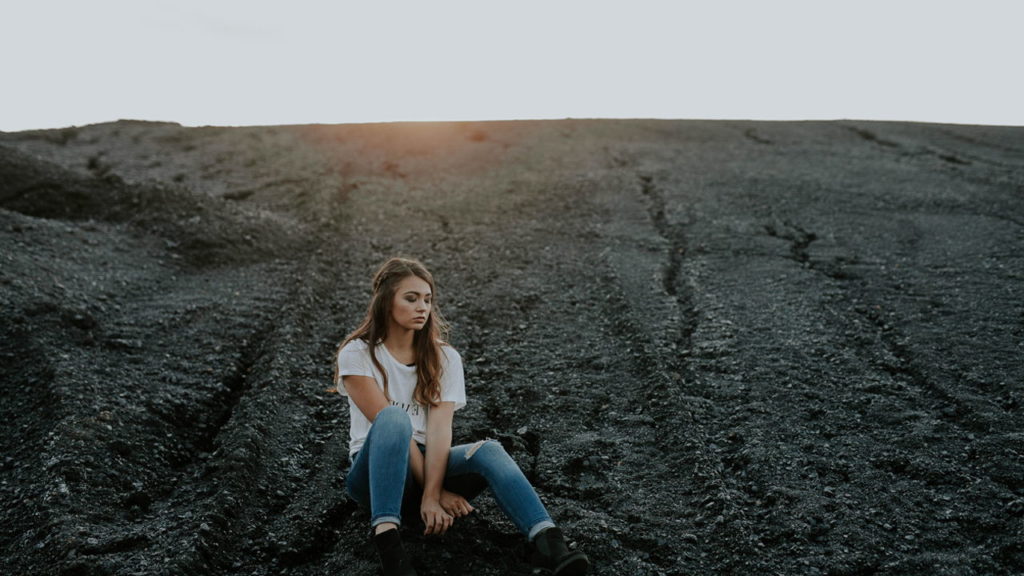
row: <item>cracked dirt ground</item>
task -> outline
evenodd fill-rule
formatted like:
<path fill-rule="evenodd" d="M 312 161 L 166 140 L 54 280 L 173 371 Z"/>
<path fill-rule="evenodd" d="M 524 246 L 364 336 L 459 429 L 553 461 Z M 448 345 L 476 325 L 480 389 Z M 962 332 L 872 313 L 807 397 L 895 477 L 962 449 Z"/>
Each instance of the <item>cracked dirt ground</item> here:
<path fill-rule="evenodd" d="M 1024 562 L 1024 128 L 849 122 L 565 121 L 190 129 L 167 123 L 123 122 L 57 130 L 0 134 L 0 448 L 0 574 L 376 574 L 364 516 L 343 494 L 348 418 L 345 400 L 330 391 L 333 348 L 362 315 L 374 266 L 395 253 L 421 258 L 439 279 L 439 299 L 466 363 L 469 405 L 456 415 L 456 442 L 497 438 L 513 453 L 571 539 L 592 557 L 596 574 L 1020 574 Z M 458 523 L 438 544 L 407 531 L 420 574 L 529 574 L 515 531 L 486 496 L 477 516 Z"/>

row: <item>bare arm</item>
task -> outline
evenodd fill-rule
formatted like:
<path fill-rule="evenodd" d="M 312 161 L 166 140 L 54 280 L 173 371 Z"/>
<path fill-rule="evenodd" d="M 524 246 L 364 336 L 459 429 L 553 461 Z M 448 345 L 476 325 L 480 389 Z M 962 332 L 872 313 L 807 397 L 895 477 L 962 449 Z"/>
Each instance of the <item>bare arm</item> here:
<path fill-rule="evenodd" d="M 375 379 L 366 376 L 346 375 L 342 380 L 347 393 L 362 413 L 370 422 L 374 421 L 378 413 L 389 405 L 383 392 L 377 384 Z"/>
<path fill-rule="evenodd" d="M 440 501 L 452 438 L 452 422 L 454 410 L 454 402 L 442 402 L 428 411 L 426 438 L 427 442 L 424 468 L 425 474 L 421 504 L 421 516 L 426 527 L 425 534 L 443 534 L 452 524 L 454 517 L 442 508 Z"/>
<path fill-rule="evenodd" d="M 362 376 L 348 375 L 343 377 L 343 384 L 346 391 L 366 418 L 372 423 L 380 411 L 389 406 L 389 404 L 382 391 L 373 378 Z M 422 486 L 424 481 L 424 458 L 414 440 L 410 440 L 410 455 L 409 460 L 410 470 L 418 484 Z"/>
<path fill-rule="evenodd" d="M 425 481 L 423 485 L 423 499 L 439 499 L 444 481 L 452 439 L 452 424 L 454 409 L 454 402 L 442 402 L 435 406 L 430 408 L 427 419 L 425 469 Z"/>

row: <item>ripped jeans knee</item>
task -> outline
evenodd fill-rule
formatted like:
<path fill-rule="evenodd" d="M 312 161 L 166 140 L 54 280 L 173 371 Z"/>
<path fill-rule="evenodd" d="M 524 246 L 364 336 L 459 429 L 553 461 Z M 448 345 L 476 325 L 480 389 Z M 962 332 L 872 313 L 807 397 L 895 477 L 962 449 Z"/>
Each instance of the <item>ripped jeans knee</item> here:
<path fill-rule="evenodd" d="M 478 450 L 488 443 L 492 443 L 497 444 L 500 448 L 500 443 L 492 439 L 484 439 L 486 440 L 481 440 L 469 446 L 468 450 L 465 451 L 465 459 L 468 460 L 474 456 Z"/>
<path fill-rule="evenodd" d="M 452 447 L 449 457 L 447 476 L 452 478 L 467 474 L 478 474 L 485 479 L 495 499 L 503 511 L 524 535 L 532 535 L 536 527 L 551 524 L 551 518 L 532 486 L 519 467 L 497 440 L 487 439 L 476 442 Z"/>

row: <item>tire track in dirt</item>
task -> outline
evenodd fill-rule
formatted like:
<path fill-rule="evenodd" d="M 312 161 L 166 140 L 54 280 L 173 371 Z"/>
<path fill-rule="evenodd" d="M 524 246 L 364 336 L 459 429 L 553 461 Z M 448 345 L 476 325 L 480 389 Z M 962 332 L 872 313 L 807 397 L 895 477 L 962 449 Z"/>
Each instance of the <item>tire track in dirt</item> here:
<path fill-rule="evenodd" d="M 667 260 L 664 269 L 662 282 L 665 292 L 676 299 L 676 306 L 681 319 L 679 335 L 674 339 L 682 359 L 692 353 L 692 340 L 697 320 L 697 313 L 694 306 L 690 285 L 681 279 L 681 267 L 688 248 L 686 233 L 686 223 L 671 223 L 666 215 L 665 199 L 649 175 L 640 175 L 641 192 L 648 200 L 651 219 L 655 228 L 668 244 L 667 251 Z M 684 372 L 689 372 L 686 363 L 682 361 Z"/>
<path fill-rule="evenodd" d="M 82 531 L 83 511 L 110 497 L 119 499 L 109 505 L 123 510 L 127 521 L 119 524 L 85 520 L 88 535 L 67 567 L 68 571 L 82 569 L 116 555 L 145 566 L 158 566 L 173 558 L 182 563 L 185 554 L 171 554 L 166 550 L 187 540 L 180 535 L 201 533 L 199 524 L 188 525 L 197 502 L 202 502 L 216 476 L 211 476 L 211 467 L 216 465 L 216 452 L 224 442 L 224 432 L 252 385 L 250 373 L 259 367 L 272 330 L 269 324 L 257 325 L 223 314 L 233 306 L 212 304 L 219 299 L 215 289 L 195 304 L 183 304 L 178 291 L 191 282 L 203 283 L 211 272 L 150 285 L 147 296 L 117 304 L 120 314 L 104 319 L 99 343 L 107 349 L 108 360 L 98 364 L 98 375 L 109 371 L 109 366 L 121 366 L 120 398 L 99 415 L 111 425 L 110 440 L 96 439 L 108 445 L 112 458 L 113 495 L 96 485 L 83 486 L 76 492 L 81 503 L 68 506 L 64 521 Z M 267 317 L 259 311 L 275 304 L 274 298 L 246 297 L 249 318 Z M 246 277 L 221 278 L 235 298 L 244 287 L 236 283 Z M 138 371 L 135 367 L 146 357 L 162 357 L 155 369 Z M 74 458 L 75 444 L 56 451 L 57 458 Z M 129 408 L 124 402 L 133 397 L 146 398 L 138 408 Z M 153 324 L 138 323 L 138 318 L 149 318 Z"/>
<path fill-rule="evenodd" d="M 909 157 L 925 156 L 937 159 L 949 165 L 957 167 L 968 168 L 975 163 L 1016 172 L 1021 171 L 1022 165 L 1007 159 L 995 159 L 976 151 L 955 150 L 950 148 L 942 148 L 934 141 L 926 144 L 918 143 L 903 143 L 880 136 L 874 131 L 857 125 L 844 125 L 848 131 L 868 142 L 892 152 Z M 973 145 L 977 148 L 986 148 L 1011 153 L 1010 158 L 1017 159 L 1012 156 L 1013 148 L 956 135 L 956 133 L 947 129 L 938 131 L 942 134 Z"/>
<path fill-rule="evenodd" d="M 766 226 L 767 235 L 790 242 L 791 258 L 799 265 L 820 274 L 840 290 L 841 299 L 852 313 L 864 320 L 883 348 L 882 354 L 864 359 L 894 379 L 910 385 L 917 390 L 922 405 L 930 405 L 932 414 L 961 430 L 963 435 L 985 433 L 990 425 L 977 406 L 973 406 L 954 390 L 929 374 L 908 344 L 908 337 L 901 327 L 909 324 L 907 320 L 885 314 L 877 309 L 855 303 L 870 301 L 873 297 L 871 285 L 846 270 L 855 259 L 851 255 L 839 256 L 833 255 L 833 260 L 828 262 L 819 257 L 812 258 L 809 248 L 818 236 L 789 221 L 779 224 Z"/>
<path fill-rule="evenodd" d="M 693 279 L 685 276 L 685 264 L 689 249 L 688 228 L 694 221 L 692 213 L 679 222 L 671 216 L 661 185 L 651 174 L 635 174 L 630 186 L 636 196 L 619 194 L 613 199 L 611 211 L 624 221 L 631 237 L 643 248 L 635 253 L 615 240 L 619 233 L 613 225 L 609 235 L 617 257 L 605 256 L 606 265 L 613 271 L 618 297 L 628 311 L 609 309 L 608 315 L 630 320 L 618 322 L 628 328 L 626 339 L 652 343 L 634 357 L 630 381 L 638 384 L 623 390 L 644 406 L 659 448 L 651 457 L 670 451 L 677 454 L 682 450 L 687 456 L 674 462 L 673 471 L 680 479 L 680 483 L 660 486 L 653 499 L 660 502 L 666 516 L 674 519 L 685 532 L 672 553 L 662 557 L 661 567 L 672 572 L 710 569 L 704 543 L 725 537 L 731 542 L 742 542 L 750 538 L 739 525 L 731 525 L 727 537 L 720 529 L 726 519 L 739 515 L 738 500 L 720 449 L 715 442 L 714 422 L 722 420 L 722 412 L 703 382 L 704 376 L 691 360 L 695 355 L 694 338 L 702 314 L 695 304 Z M 642 235 L 636 236 L 640 216 L 654 234 L 652 243 Z M 642 547 L 658 549 L 656 543 L 646 542 Z M 677 208 L 676 212 L 690 212 L 688 208 Z"/>
<path fill-rule="evenodd" d="M 796 450 L 797 462 L 816 462 L 817 472 L 824 478 L 828 475 L 830 484 L 827 494 L 834 494 L 834 502 L 815 502 L 813 493 L 802 493 L 801 481 L 797 481 L 774 461 L 782 457 L 793 458 L 793 454 L 780 453 L 765 444 L 780 435 L 771 427 L 782 425 L 788 429 L 794 426 L 806 427 L 807 431 L 812 431 L 822 426 L 818 422 L 827 412 L 815 407 L 802 422 L 789 418 L 800 413 L 779 412 L 786 418 L 778 423 L 771 422 L 754 412 L 749 420 L 736 418 L 744 415 L 747 406 L 752 408 L 759 405 L 779 409 L 772 387 L 774 383 L 750 374 L 755 388 L 746 392 L 754 397 L 747 400 L 740 397 L 732 398 L 728 395 L 731 378 L 719 378 L 716 371 L 725 369 L 725 376 L 730 376 L 728 366 L 732 364 L 731 356 L 742 357 L 726 343 L 723 356 L 716 357 L 699 354 L 692 358 L 699 358 L 699 370 L 710 370 L 716 390 L 710 391 L 721 416 L 713 420 L 722 424 L 709 433 L 725 461 L 728 473 L 724 476 L 731 489 L 724 492 L 733 498 L 734 508 L 740 508 L 735 516 L 726 508 L 725 515 L 727 530 L 743 532 L 744 525 L 752 526 L 756 538 L 748 540 L 746 536 L 737 539 L 721 538 L 715 547 L 726 548 L 737 552 L 730 566 L 756 566 L 758 557 L 765 546 L 777 547 L 793 541 L 828 542 L 834 530 L 837 535 L 841 530 L 825 522 L 820 508 L 816 510 L 808 506 L 825 506 L 841 515 L 850 515 L 844 509 L 848 504 L 845 484 L 852 472 L 856 477 L 856 470 L 847 459 L 853 456 L 855 467 L 857 455 L 841 450 L 833 461 L 820 460 L 814 454 Z M 806 269 L 812 264 L 817 264 L 820 257 L 812 247 L 820 238 L 833 243 L 828 231 L 822 233 L 813 227 L 809 229 L 792 223 L 799 221 L 799 217 L 789 216 L 783 219 L 775 219 L 761 227 L 769 236 L 787 241 L 785 257 L 798 266 L 797 270 Z M 741 208 L 739 212 L 712 212 L 707 216 L 727 223 L 738 222 L 728 229 L 731 235 L 720 240 L 731 248 L 734 260 L 738 254 L 745 255 L 750 248 L 743 247 L 750 242 L 743 235 L 751 226 L 745 223 L 746 215 Z M 776 265 L 765 262 L 752 267 L 753 271 L 767 268 L 763 273 L 778 275 L 783 281 L 779 288 L 797 288 L 800 292 L 808 290 L 804 285 L 805 274 L 788 271 L 783 267 L 781 273 Z M 868 556 L 845 555 L 838 563 L 854 570 L 863 570 L 869 573 L 880 568 L 883 563 Z M 838 293 L 828 277 L 820 290 L 811 290 L 815 294 L 822 293 L 828 296 L 821 302 L 831 308 L 836 305 Z M 823 263 L 822 270 L 840 279 L 848 273 L 837 259 L 837 263 Z M 708 242 L 710 252 L 698 256 L 698 260 L 714 263 L 716 238 L 701 237 L 701 244 Z M 715 335 L 715 330 L 707 330 L 698 325 L 699 340 L 696 344 L 697 349 L 707 344 L 702 340 Z M 709 311 L 714 307 L 715 294 L 699 293 Z M 684 260 L 682 267 L 688 270 L 701 270 L 701 263 L 690 263 Z M 820 394 L 809 388 L 802 392 L 807 398 L 822 399 Z M 871 517 L 854 519 L 857 525 L 876 521 Z M 786 439 L 787 443 L 806 437 L 806 431 Z M 706 201 L 700 209 L 702 214 L 711 206 L 713 210 L 719 207 Z M 660 203 L 655 201 L 652 220 L 657 221 Z M 761 257 L 761 243 L 755 240 L 756 256 Z M 790 319 L 786 322 L 801 326 L 807 319 L 796 321 Z M 787 342 L 782 347 L 774 346 L 776 352 L 786 352 Z M 735 288 L 740 295 L 750 288 L 741 286 Z M 678 192 L 673 191 L 671 196 L 679 206 Z M 768 256 L 776 251 L 769 245 L 764 245 L 771 251 L 763 255 Z M 785 386 L 799 390 L 794 381 Z M 766 536 L 764 525 L 774 527 Z M 755 326 L 737 326 L 738 330 L 754 328 Z M 701 233 L 707 233 L 710 227 L 704 226 Z M 739 385 L 739 391 L 744 392 L 744 385 Z M 783 459 L 780 463 L 793 467 Z M 814 344 L 816 340 L 812 339 L 806 344 Z M 810 318 L 813 328 L 814 314 Z M 744 403 L 735 406 L 736 400 Z M 766 352 L 773 352 L 770 345 Z M 892 529 L 903 530 L 902 526 Z"/>
<path fill-rule="evenodd" d="M 948 507 L 948 515 L 962 514 L 956 520 L 978 547 L 991 537 L 989 511 L 971 510 L 958 487 L 972 483 L 988 494 L 1001 491 L 985 481 L 989 479 L 1003 485 L 1019 498 L 1020 483 L 1010 479 L 1009 468 L 997 467 L 980 475 L 971 462 L 976 437 L 989 450 L 1003 443 L 998 434 L 983 442 L 979 439 L 994 430 L 1005 429 L 1011 423 L 993 417 L 1001 412 L 978 393 L 965 394 L 963 383 L 941 373 L 942 360 L 922 347 L 922 304 L 934 305 L 950 295 L 951 286 L 921 284 L 913 272 L 929 268 L 928 255 L 916 247 L 919 239 L 890 249 L 901 258 L 888 258 L 868 264 L 856 256 L 856 249 L 836 245 L 837 230 L 828 230 L 820 235 L 823 245 L 813 244 L 820 236 L 791 221 L 766 225 L 768 235 L 789 242 L 789 258 L 802 267 L 823 276 L 830 296 L 826 309 L 836 325 L 832 328 L 841 350 L 851 350 L 864 366 L 843 366 L 842 354 L 826 356 L 839 369 L 848 369 L 848 377 L 864 391 L 858 411 L 864 415 L 905 412 L 911 419 L 903 424 L 891 418 L 868 428 L 865 420 L 852 435 L 868 439 L 887 428 L 898 429 L 909 438 L 921 438 L 921 428 L 935 427 L 925 444 L 948 435 L 941 454 L 906 449 L 906 445 L 885 446 L 878 453 L 857 455 L 870 469 L 869 476 L 890 474 L 898 482 L 918 482 L 937 492 Z M 967 463 L 950 463 L 949 453 L 961 451 Z M 860 475 L 849 469 L 842 476 L 844 483 Z M 906 517 L 909 505 L 900 502 L 897 511 Z M 936 548 L 943 549 L 943 535 L 935 534 Z M 906 529 L 911 540 L 921 537 L 913 534 L 914 521 Z M 954 261 L 945 265 L 953 271 L 963 265 Z M 882 530 L 901 530 L 885 522 Z M 973 278 L 985 273 L 980 269 L 968 274 Z M 858 383 L 858 374 L 867 381 L 881 384 Z M 886 509 L 885 498 L 879 498 L 880 509 Z M 873 564 L 880 570 L 883 564 L 877 561 Z M 930 418 L 942 424 L 929 424 Z"/>
<path fill-rule="evenodd" d="M 249 374 L 267 365 L 266 354 L 280 330 L 268 312 L 286 296 L 272 279 L 288 275 L 288 268 L 271 262 L 233 267 L 228 257 L 211 263 L 204 254 L 176 253 L 176 241 L 165 237 L 162 251 L 142 233 L 142 253 L 130 275 L 105 261 L 99 267 L 108 270 L 91 288 L 65 289 L 65 300 L 84 300 L 81 310 L 63 302 L 45 316 L 64 315 L 70 344 L 83 348 L 92 362 L 71 372 L 62 369 L 54 384 L 72 410 L 57 421 L 44 450 L 48 486 L 53 487 L 45 510 L 53 519 L 47 534 L 36 537 L 44 543 L 60 541 L 71 549 L 64 571 L 86 571 L 120 557 L 142 568 L 174 563 L 186 572 L 220 557 L 219 569 L 231 566 L 222 562 L 246 544 L 218 531 L 226 529 L 239 501 L 228 496 L 212 504 L 212 512 L 194 523 L 197 502 L 210 503 L 211 483 L 244 487 L 257 461 L 249 458 L 264 446 L 235 438 L 237 412 L 248 403 L 254 381 Z M 157 187 L 134 191 L 147 196 L 145 209 L 161 213 L 171 232 L 180 228 L 179 205 L 206 207 L 202 217 L 228 224 L 240 211 L 216 212 L 223 204 L 190 200 L 183 189 L 170 194 Z M 90 247 L 122 242 L 106 254 L 124 252 L 126 226 L 106 223 L 53 223 L 84 236 Z M 24 178 L 50 178 L 49 193 L 56 199 L 66 186 L 84 186 L 81 180 L 13 155 Z M 64 256 L 64 266 L 57 272 L 80 284 L 75 274 L 89 258 L 80 250 Z M 129 199 L 133 189 L 114 179 L 107 183 L 115 194 L 96 181 L 97 194 Z M 113 522 L 89 514 L 97 505 L 124 515 L 123 522 Z M 107 466 L 81 455 L 108 452 Z M 242 449 L 225 455 L 217 452 L 227 443 Z M 168 552 L 185 542 L 194 553 Z M 230 224 L 216 233 L 238 237 Z M 95 392 L 113 386 L 115 395 Z M 103 208 L 114 211 L 126 209 L 116 204 Z M 104 285 L 120 279 L 116 289 Z"/>
<path fill-rule="evenodd" d="M 275 316 L 275 328 L 268 334 L 260 363 L 253 364 L 252 391 L 246 395 L 223 430 L 223 437 L 202 474 L 202 484 L 216 483 L 226 489 L 208 498 L 207 513 L 191 522 L 198 527 L 190 547 L 196 552 L 179 565 L 183 568 L 243 569 L 263 573 L 297 568 L 320 559 L 338 539 L 341 520 L 355 509 L 341 494 L 336 467 L 345 451 L 343 443 L 332 442 L 339 421 L 333 411 L 337 402 L 327 391 L 330 382 L 317 381 L 327 319 L 321 312 L 334 278 L 324 277 L 322 259 L 312 256 L 290 274 L 290 293 Z M 309 359 L 297 368 L 286 366 L 301 356 Z M 249 504 L 242 509 L 238 505 L 243 497 Z"/>
<path fill-rule="evenodd" d="M 225 371 L 220 392 L 209 407 L 188 461 L 183 462 L 173 493 L 152 503 L 142 531 L 166 535 L 132 557 L 137 562 L 152 565 L 167 564 L 177 573 L 245 571 L 254 574 L 270 574 L 297 569 L 320 560 L 347 531 L 353 542 L 361 541 L 364 534 L 346 519 L 356 508 L 343 495 L 339 466 L 347 457 L 337 395 L 326 392 L 330 383 L 320 378 L 333 344 L 323 339 L 334 331 L 333 314 L 325 314 L 345 263 L 333 251 L 330 261 L 313 248 L 304 262 L 295 263 L 266 277 L 286 291 L 277 300 L 268 324 L 241 343 L 236 364 Z M 109 554 L 109 542 L 98 549 Z M 170 556 L 168 545 L 179 551 Z M 348 565 L 360 565 L 350 558 Z"/>
<path fill-rule="evenodd" d="M 2 428 L 0 472 L 0 500 L 7 520 L 0 529 L 0 550 L 4 550 L 4 558 L 0 558 L 0 572 L 17 573 L 15 566 L 4 568 L 15 554 L 6 552 L 28 547 L 46 539 L 46 529 L 30 519 L 50 516 L 44 500 L 47 494 L 46 488 L 31 481 L 33 474 L 44 466 L 43 450 L 48 436 L 64 415 L 64 409 L 59 397 L 49 385 L 57 371 L 45 353 L 46 346 L 36 341 L 31 327 L 14 325 L 14 319 L 9 319 L 0 330 L 0 394 L 3 400 L 0 410 L 0 424 Z M 67 491 L 66 484 L 56 485 L 56 493 Z"/>
<path fill-rule="evenodd" d="M 259 369 L 265 349 L 269 345 L 273 328 L 269 326 L 262 326 L 242 341 L 242 346 L 235 367 L 222 377 L 222 390 L 212 398 L 211 403 L 213 405 L 212 416 L 208 418 L 206 424 L 200 427 L 200 436 L 194 443 L 197 455 L 213 453 L 219 445 L 218 437 L 225 426 L 231 419 L 243 397 L 250 391 L 252 384 L 250 377 L 252 372 Z"/>
<path fill-rule="evenodd" d="M 283 367 L 292 363 L 295 357 L 304 356 L 309 359 L 299 369 L 289 368 L 289 401 L 295 406 L 290 418 L 301 423 L 295 433 L 298 450 L 274 444 L 277 451 L 298 453 L 290 457 L 303 472 L 292 477 L 290 496 L 286 501 L 275 504 L 276 518 L 267 520 L 259 550 L 270 573 L 283 570 L 298 574 L 327 565 L 344 572 L 359 568 L 370 574 L 377 561 L 363 545 L 366 536 L 363 512 L 344 493 L 344 475 L 348 466 L 348 404 L 334 389 L 331 382 L 332 358 L 337 344 L 351 323 L 364 312 L 361 275 L 353 272 L 377 263 L 363 251 L 351 249 L 354 244 L 347 234 L 336 234 L 314 241 L 309 260 L 302 272 L 290 305 L 283 312 L 285 330 L 274 360 Z"/>

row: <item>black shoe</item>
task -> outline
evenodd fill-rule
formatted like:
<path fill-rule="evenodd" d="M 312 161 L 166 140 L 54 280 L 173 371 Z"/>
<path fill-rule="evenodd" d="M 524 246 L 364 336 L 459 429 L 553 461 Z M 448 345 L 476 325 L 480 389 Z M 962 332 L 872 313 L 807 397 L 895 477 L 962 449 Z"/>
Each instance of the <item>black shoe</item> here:
<path fill-rule="evenodd" d="M 581 576 L 587 573 L 589 566 L 589 558 L 581 551 L 570 551 L 563 535 L 559 528 L 552 527 L 543 530 L 533 539 L 533 554 L 532 561 L 534 566 L 547 571 L 556 576 Z"/>
<path fill-rule="evenodd" d="M 384 576 L 417 576 L 411 564 L 410 560 L 404 551 L 398 529 L 390 529 L 371 537 L 379 555 Z"/>

